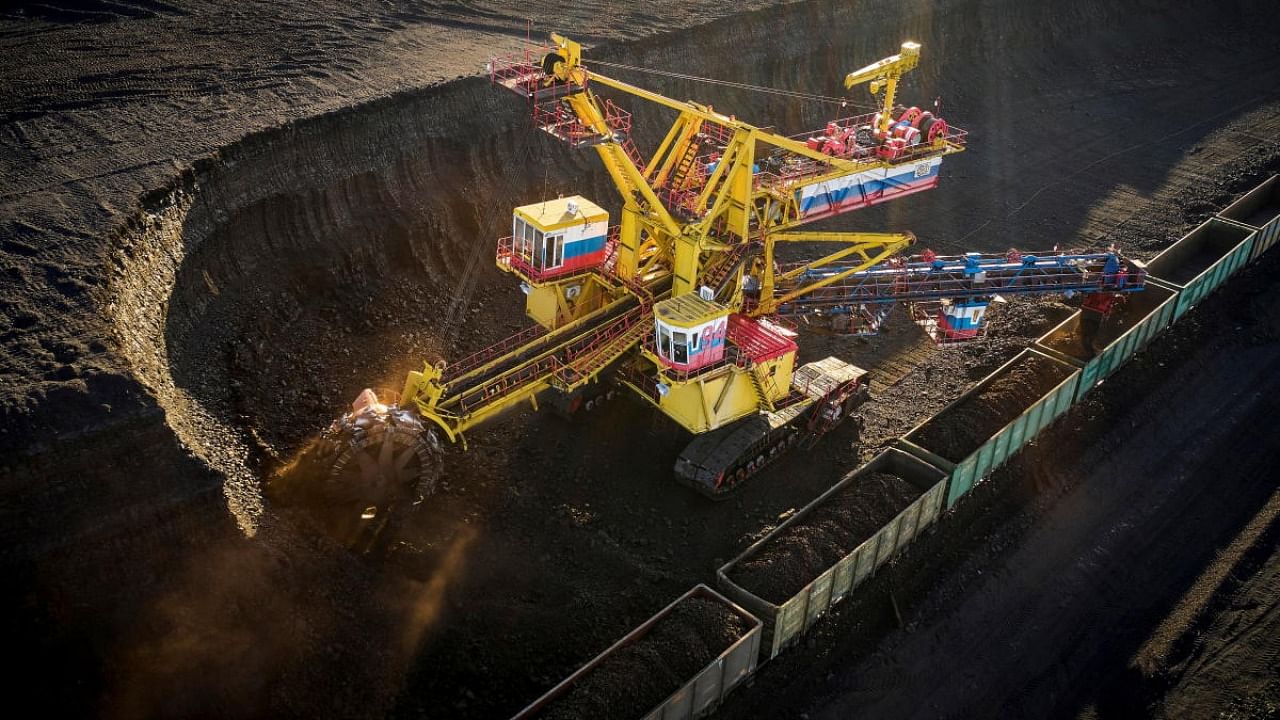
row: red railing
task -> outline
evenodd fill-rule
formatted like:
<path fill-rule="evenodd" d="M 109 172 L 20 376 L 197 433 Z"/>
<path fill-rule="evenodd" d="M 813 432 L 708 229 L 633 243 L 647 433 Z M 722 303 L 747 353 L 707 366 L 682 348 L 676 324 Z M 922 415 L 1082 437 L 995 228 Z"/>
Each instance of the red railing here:
<path fill-rule="evenodd" d="M 804 142 L 811 138 L 825 136 L 830 125 L 834 125 L 839 131 L 851 131 L 856 132 L 860 128 L 874 125 L 876 113 L 869 113 L 832 120 L 821 128 L 805 132 L 789 135 L 791 139 Z M 963 146 L 967 137 L 967 132 L 947 124 L 947 131 L 942 137 L 950 143 Z M 904 109 L 899 107 L 899 111 Z"/>
<path fill-rule="evenodd" d="M 686 383 L 700 376 L 712 373 L 731 364 L 751 373 L 755 362 L 738 347 L 728 346 L 723 360 L 692 370 L 678 370 L 666 367 L 661 368 L 662 375 L 676 382 Z M 780 411 L 807 398 L 807 394 L 792 387 L 789 394 L 780 400 L 773 403 L 773 411 Z M 658 378 L 651 378 L 633 370 L 626 376 L 635 386 L 649 388 L 645 383 L 656 382 Z M 647 351 L 656 355 L 652 333 L 641 342 Z M 660 398 L 655 387 L 650 395 L 656 401 Z"/>
<path fill-rule="evenodd" d="M 474 388 L 463 390 L 459 399 L 460 408 L 468 411 L 491 404 L 504 397 L 544 378 L 554 377 L 565 385 L 571 385 L 596 372 L 626 350 L 628 334 L 634 332 L 647 315 L 646 308 L 641 306 L 611 321 L 586 338 L 565 346 L 561 352 L 525 364 L 485 382 Z M 483 352 L 488 356 L 502 354 L 504 348 L 518 347 L 520 343 L 503 342 Z M 617 352 L 608 352 L 611 344 Z"/>
<path fill-rule="evenodd" d="M 690 213 L 696 212 L 696 204 L 701 191 L 701 187 L 688 187 L 686 188 L 670 188 L 662 191 L 658 194 L 669 210 L 683 210 Z"/>
<path fill-rule="evenodd" d="M 749 243 L 740 241 L 734 248 L 727 253 L 723 254 L 719 263 L 705 273 L 703 284 L 718 291 L 730 274 L 737 268 L 750 245 Z"/>
<path fill-rule="evenodd" d="M 688 168 L 669 179 L 667 186 L 657 193 L 670 210 L 683 210 L 693 214 L 698 212 L 697 201 L 711 176 L 707 168 L 720 159 L 720 151 L 731 141 L 734 132 L 732 128 L 709 121 L 703 121 L 697 137 L 702 143 L 715 146 L 718 150 L 693 157 Z"/>
<path fill-rule="evenodd" d="M 937 155 L 940 151 L 939 144 L 926 142 L 922 139 L 919 143 L 892 150 L 879 144 L 867 145 L 849 142 L 845 152 L 831 155 L 840 159 L 866 162 L 869 166 L 880 163 L 902 164 Z M 830 171 L 830 165 L 814 159 L 790 157 L 778 172 L 770 171 L 758 173 L 755 177 L 756 186 L 786 190 L 813 177 Z M 875 112 L 830 121 L 843 133 L 848 132 L 851 141 L 858 128 L 874 124 Z M 947 147 L 963 147 L 967 142 L 968 132 L 947 124 L 947 130 L 941 137 Z M 825 136 L 827 127 L 818 130 L 790 135 L 791 139 L 804 142 L 811 138 Z"/>
<path fill-rule="evenodd" d="M 609 99 L 604 99 L 604 106 L 605 121 L 612 130 L 614 140 L 620 144 L 633 164 L 642 175 L 646 169 L 646 163 L 641 152 L 631 139 L 632 123 L 632 114 L 618 106 Z"/>
<path fill-rule="evenodd" d="M 826 301 L 844 303 L 900 301 L 922 301 L 946 298 L 951 299 L 977 295 L 1014 294 L 1036 294 L 1052 292 L 1120 292 L 1141 290 L 1145 285 L 1145 273 L 1105 273 L 1097 266 L 1026 268 L 1012 266 L 987 270 L 985 279 L 978 283 L 960 267 L 932 272 L 920 268 L 918 263 L 910 268 L 880 270 L 878 266 L 871 270 L 858 273 L 806 294 L 804 299 L 795 301 L 799 305 L 814 305 Z M 780 284 L 776 293 L 781 294 L 812 280 L 802 275 L 792 281 Z"/>
<path fill-rule="evenodd" d="M 934 301 L 909 303 L 909 307 L 912 320 L 917 326 L 921 327 L 936 345 L 957 345 L 985 337 L 986 333 L 986 322 L 981 323 L 974 331 L 962 332 L 949 329 L 941 322 L 942 310 L 941 303 Z"/>
<path fill-rule="evenodd" d="M 704 120 L 701 127 L 701 131 L 712 143 L 721 147 L 726 146 L 733 137 L 734 131 L 731 127 Z"/>
<path fill-rule="evenodd" d="M 466 411 L 490 405 L 500 398 L 541 379 L 554 372 L 557 362 L 554 357 L 547 357 L 522 366 L 511 372 L 504 373 L 472 390 L 463 393 L 458 404 Z"/>
<path fill-rule="evenodd" d="M 492 82 L 531 97 L 538 83 L 544 75 L 540 66 L 541 58 L 554 49 L 549 46 L 534 46 L 530 45 L 517 52 L 502 56 L 495 56 L 486 63 L 486 68 Z"/>
<path fill-rule="evenodd" d="M 582 89 L 577 83 L 559 81 L 544 72 L 541 63 L 544 55 L 556 49 L 549 46 L 529 46 L 516 53 L 492 58 L 486 65 L 491 81 L 526 97 L 531 103 L 531 115 L 534 123 L 541 129 L 575 147 L 601 140 L 601 134 L 580 121 L 572 111 L 559 102 L 559 98 Z M 615 129 L 629 135 L 631 127 L 631 115 L 608 102 L 606 109 L 606 118 Z"/>
<path fill-rule="evenodd" d="M 497 263 L 518 273 L 526 279 L 534 282 L 591 271 L 597 267 L 616 262 L 616 252 L 619 230 L 618 226 L 613 226 L 608 231 L 603 259 L 599 265 L 562 266 L 551 268 L 539 268 L 533 263 L 532 249 L 527 253 L 517 247 L 513 236 L 502 237 L 497 241 L 496 258 Z"/>
<path fill-rule="evenodd" d="M 732 346 L 726 346 L 724 355 L 722 359 L 693 369 L 678 369 L 664 365 L 660 366 L 661 373 L 666 377 L 682 383 L 688 382 L 696 378 L 716 371 L 728 365 L 735 365 L 747 370 L 751 365 L 751 360 Z M 643 348 L 653 356 L 662 357 L 657 352 L 653 334 L 651 330 L 640 342 Z"/>
<path fill-rule="evenodd" d="M 620 226 L 614 226 L 610 230 L 606 240 L 605 251 L 605 259 L 601 266 L 603 272 L 607 275 L 612 276 L 615 271 L 618 258 L 618 250 L 620 235 Z"/>
<path fill-rule="evenodd" d="M 606 122 L 615 132 L 629 136 L 632 130 L 632 114 L 614 103 L 608 99 L 604 99 L 604 117 Z"/>
<path fill-rule="evenodd" d="M 599 133 L 582 123 L 570 109 L 559 103 L 535 104 L 532 108 L 532 117 L 535 124 L 545 131 L 572 146 L 581 146 L 599 138 Z"/>
<path fill-rule="evenodd" d="M 640 321 L 641 309 L 636 308 L 607 323 L 592 333 L 590 337 L 579 344 L 575 344 L 565 348 L 563 360 L 564 367 L 570 367 L 574 363 L 583 358 L 591 355 L 636 325 Z"/>
<path fill-rule="evenodd" d="M 530 280 L 537 280 L 543 278 L 543 271 L 535 267 L 532 262 L 532 255 L 517 251 L 513 235 L 500 238 L 497 242 L 496 259 L 497 263 L 519 273 Z"/>
<path fill-rule="evenodd" d="M 647 375 L 637 365 L 627 364 L 619 370 L 619 376 L 624 380 L 632 384 L 635 388 L 639 389 L 651 400 L 655 403 L 660 403 L 661 395 L 656 386 L 658 380 L 656 376 Z"/>
<path fill-rule="evenodd" d="M 729 315 L 728 336 L 729 340 L 754 362 L 763 362 L 777 358 L 787 353 L 796 351 L 797 345 L 793 340 L 771 330 L 752 318 L 737 313 Z"/>
<path fill-rule="evenodd" d="M 645 307 L 640 307 L 627 313 L 596 331 L 586 343 L 580 346 L 566 348 L 563 358 L 555 372 L 556 378 L 568 386 L 599 370 L 613 360 L 619 354 L 608 352 L 610 346 L 626 340 L 644 320 L 647 315 Z M 613 347 L 620 352 L 625 352 L 626 348 Z M 627 347 L 632 342 L 626 342 Z"/>
<path fill-rule="evenodd" d="M 535 340 L 548 332 L 542 326 L 534 325 L 493 345 L 467 356 L 459 361 L 447 364 L 442 376 L 442 381 L 447 383 L 493 360 Z"/>

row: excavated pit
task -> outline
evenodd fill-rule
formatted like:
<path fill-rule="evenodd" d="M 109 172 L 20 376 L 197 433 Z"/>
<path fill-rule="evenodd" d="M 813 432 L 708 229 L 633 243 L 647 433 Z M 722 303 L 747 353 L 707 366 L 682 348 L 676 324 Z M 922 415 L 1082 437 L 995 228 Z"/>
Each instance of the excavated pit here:
<path fill-rule="evenodd" d="M 291 455 L 365 386 L 398 388 L 406 371 L 437 357 L 458 357 L 527 326 L 517 282 L 492 266 L 494 239 L 506 233 L 511 207 L 562 193 L 581 193 L 615 210 L 617 197 L 591 151 L 571 151 L 531 128 L 523 101 L 476 78 L 383 100 L 250 136 L 145 199 L 148 211 L 122 239 L 110 286 L 112 322 L 123 353 L 165 410 L 166 421 L 183 444 L 224 478 L 223 495 L 246 536 L 272 525 L 273 507 L 263 499 L 262 474 Z M 744 539 L 787 509 L 804 505 L 857 462 L 852 435 L 838 433 L 816 452 L 769 469 L 732 503 L 710 505 L 669 483 L 670 464 L 687 438 L 638 404 L 614 403 L 576 427 L 544 416 L 506 418 L 475 432 L 468 455 L 452 452 L 438 494 L 415 511 L 389 544 L 384 567 L 434 587 L 431 632 L 414 638 L 406 665 L 376 693 L 396 713 L 483 717 L 510 714 L 739 550 Z M 728 23 L 591 53 L 599 59 L 834 95 L 843 72 L 890 52 L 907 36 L 923 42 L 926 58 L 902 92 L 925 103 L 941 94 L 948 119 L 975 131 L 973 152 L 948 161 L 940 189 L 827 225 L 838 229 L 913 230 L 925 245 L 944 251 L 1051 247 L 1078 233 L 1093 241 L 1117 221 L 1094 212 L 1114 188 L 1109 183 L 1070 183 L 1014 209 L 1006 200 L 1029 182 L 1044 184 L 1078 169 L 1078 149 L 1094 142 L 1114 147 L 1139 112 L 1161 113 L 1181 65 L 1146 59 L 1153 81 L 1127 86 L 1121 103 L 1094 94 L 1116 71 L 1081 48 L 1067 62 L 1054 53 L 1087 37 L 1092 47 L 1124 52 L 1122 28 L 1137 22 L 1100 1 L 1057 10 L 1008 1 L 975 26 L 976 3 L 846 7 L 846 3 L 816 2 L 743 16 Z M 629 80 L 792 132 L 819 127 L 841 109 L 618 71 Z M 1150 195 L 1162 186 L 1168 167 L 1212 129 L 1193 125 L 1116 181 Z M 1138 219 L 1109 240 L 1142 251 L 1162 241 Z M 836 343 L 849 360 L 870 366 L 893 340 Z M 633 104 L 641 144 L 657 140 L 659 114 Z M 1155 12 L 1142 18 L 1147 34 L 1176 34 L 1179 22 Z M 1213 96 L 1186 92 L 1187 116 L 1218 109 Z M 274 710 L 301 710 L 318 701 L 294 690 Z M 924 414 L 924 407 L 894 420 L 905 431 Z"/>
<path fill-rule="evenodd" d="M 493 241 L 505 231 L 511 206 L 564 192 L 580 192 L 616 208 L 616 194 L 590 151 L 571 151 L 531 128 L 522 101 L 476 78 L 419 93 L 402 95 L 253 136 L 201 163 L 172 188 L 153 193 L 137 231 L 125 236 L 113 288 L 115 328 L 136 371 L 161 399 L 171 424 L 185 443 L 233 481 L 228 497 L 243 527 L 262 512 L 254 478 L 264 467 L 289 458 L 310 433 L 367 386 L 398 389 L 406 372 L 426 360 L 459 356 L 527 326 L 514 279 L 502 276 L 492 265 Z M 995 55 L 989 47 L 967 47 L 945 28 L 966 19 L 965 5 L 906 13 L 817 3 L 798 8 L 747 14 L 730 26 L 600 50 L 593 57 L 655 67 L 682 66 L 691 73 L 836 95 L 841 68 L 856 58 L 880 56 L 887 35 L 920 38 L 939 61 L 923 63 L 907 83 L 903 97 L 944 98 L 954 122 L 978 126 L 1001 112 L 999 98 L 965 79 Z M 997 225 L 960 240 L 955 220 L 975 216 L 973 200 L 993 199 L 991 183 L 965 191 L 944 180 L 943 191 L 841 220 L 831 226 L 913 230 L 932 247 L 987 250 L 1058 243 L 1059 235 Z M 791 133 L 818 127 L 845 109 L 618 71 L 626 79 L 653 84 L 676 97 L 690 96 Z M 1008 41 L 1020 49 L 1034 47 L 1037 32 L 1055 38 L 1107 27 L 1107 13 L 1074 14 L 1045 23 L 1042 10 L 1025 9 L 1003 21 L 1026 35 Z M 632 101 L 641 146 L 660 137 L 662 114 Z M 986 148 L 976 163 L 1001 165 L 1000 183 L 1015 183 L 1013 144 L 1003 149 Z M 764 43 L 765 37 L 806 37 L 815 25 L 826 28 L 826 43 Z M 685 51 L 696 43 L 702 52 L 690 59 Z"/>

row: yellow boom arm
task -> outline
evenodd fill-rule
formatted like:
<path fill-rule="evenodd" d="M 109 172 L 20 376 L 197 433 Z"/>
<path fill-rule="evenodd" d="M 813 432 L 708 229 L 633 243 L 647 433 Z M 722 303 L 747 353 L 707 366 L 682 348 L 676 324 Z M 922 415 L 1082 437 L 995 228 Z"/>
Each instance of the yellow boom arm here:
<path fill-rule="evenodd" d="M 847 75 L 844 82 L 846 89 L 850 89 L 856 85 L 869 82 L 868 88 L 871 94 L 878 94 L 883 86 L 885 93 L 878 128 L 881 133 L 885 132 L 890 124 L 898 82 L 902 75 L 918 66 L 920 47 L 919 43 L 907 41 L 902 44 L 900 53 L 871 64 Z"/>

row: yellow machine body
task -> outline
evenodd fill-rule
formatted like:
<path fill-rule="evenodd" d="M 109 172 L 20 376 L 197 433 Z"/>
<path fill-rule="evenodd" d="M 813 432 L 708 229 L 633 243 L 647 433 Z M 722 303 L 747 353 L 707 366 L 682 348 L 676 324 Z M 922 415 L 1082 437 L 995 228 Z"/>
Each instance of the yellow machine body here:
<path fill-rule="evenodd" d="M 547 330 L 555 329 L 578 320 L 603 306 L 616 288 L 607 285 L 594 275 L 586 274 L 539 283 L 535 285 L 528 283 L 521 286 L 526 293 L 526 314 Z"/>
<path fill-rule="evenodd" d="M 803 142 L 742 121 L 695 102 L 676 100 L 586 69 L 579 43 L 553 34 L 553 47 L 540 62 L 516 64 L 500 83 L 530 98 L 539 127 L 571 145 L 595 150 L 617 189 L 622 203 L 617 228 L 610 231 L 607 211 L 579 195 L 521 206 L 513 213 L 513 234 L 499 243 L 497 267 L 521 278 L 528 314 L 539 326 L 501 344 L 492 357 L 470 358 L 453 367 L 427 365 L 407 378 L 403 399 L 457 441 L 474 425 L 549 388 L 570 392 L 595 381 L 615 361 L 631 356 L 620 379 L 694 434 L 713 430 L 754 412 L 771 411 L 792 393 L 795 349 L 754 355 L 736 350 L 722 324 L 771 315 L 782 305 L 890 258 L 915 240 L 908 233 L 796 232 L 799 226 L 847 210 L 834 204 L 823 214 L 813 210 L 816 194 L 857 187 L 861 178 L 924 177 L 934 183 L 941 156 L 964 150 L 963 143 L 940 135 L 902 155 L 833 156 Z M 630 115 L 596 94 L 603 87 L 675 111 L 675 121 L 651 156 L 643 154 L 630 142 Z M 908 42 L 900 53 L 847 76 L 846 83 L 868 82 L 887 93 L 882 121 L 887 123 L 898 79 L 918 62 L 919 46 Z M 774 247 L 781 242 L 821 243 L 833 249 L 823 256 L 790 269 L 777 266 Z M 760 164 L 783 155 L 799 173 L 760 173 Z M 709 132 L 714 134 L 718 160 L 708 164 L 699 159 Z M 805 285 L 806 271 L 840 262 L 839 269 Z M 708 349 L 708 335 L 721 337 L 722 349 L 692 363 L 693 356 Z M 685 355 L 676 357 L 677 332 L 685 333 Z M 672 338 L 662 347 L 664 325 Z"/>
<path fill-rule="evenodd" d="M 747 365 L 727 364 L 690 376 L 661 372 L 657 376 L 656 388 L 636 387 L 630 378 L 624 378 L 638 393 L 691 433 L 698 434 L 718 429 L 763 409 L 769 409 L 790 395 L 795 359 L 795 351 L 774 359 Z M 647 349 L 644 354 L 650 361 L 658 361 Z"/>
<path fill-rule="evenodd" d="M 517 207 L 513 213 L 512 236 L 501 243 L 497 263 L 499 268 L 523 278 L 522 288 L 527 295 L 526 313 L 544 328 L 554 329 L 579 319 L 600 308 L 608 298 L 608 287 L 599 276 L 590 272 L 605 261 L 609 233 L 609 212 L 579 194 Z"/>

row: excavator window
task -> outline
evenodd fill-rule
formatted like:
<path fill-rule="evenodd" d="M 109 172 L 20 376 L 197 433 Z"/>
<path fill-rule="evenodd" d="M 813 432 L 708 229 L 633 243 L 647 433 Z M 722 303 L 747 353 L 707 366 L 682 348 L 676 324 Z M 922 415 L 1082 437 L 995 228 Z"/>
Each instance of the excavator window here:
<path fill-rule="evenodd" d="M 564 264 L 564 234 L 544 235 L 539 231 L 535 231 L 538 243 L 542 246 L 542 265 L 543 269 L 557 268 Z"/>
<path fill-rule="evenodd" d="M 517 254 L 530 263 L 534 262 L 534 249 L 541 247 L 542 239 L 542 233 L 518 216 L 514 221 L 513 230 Z"/>
<path fill-rule="evenodd" d="M 673 332 L 672 357 L 673 362 L 680 364 L 688 364 L 689 347 L 687 343 L 688 339 L 687 333 L 679 332 Z"/>

